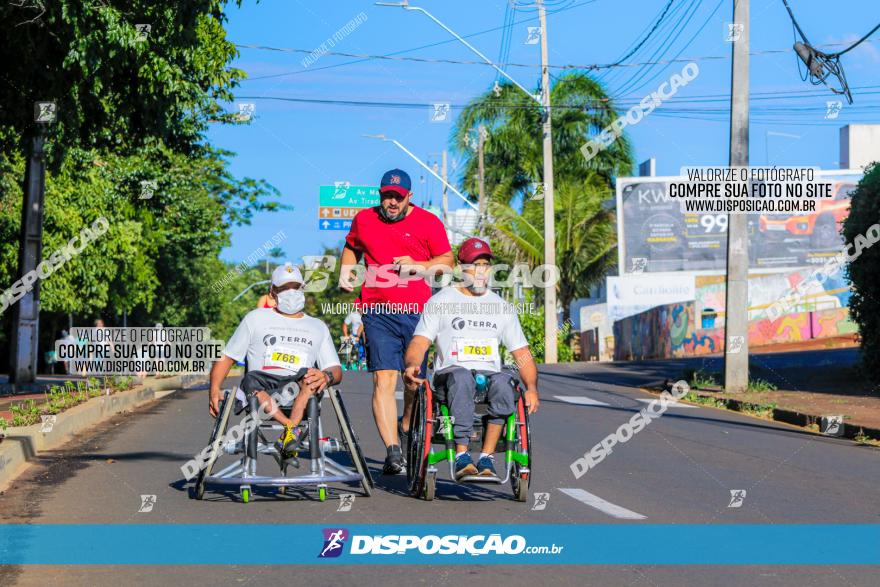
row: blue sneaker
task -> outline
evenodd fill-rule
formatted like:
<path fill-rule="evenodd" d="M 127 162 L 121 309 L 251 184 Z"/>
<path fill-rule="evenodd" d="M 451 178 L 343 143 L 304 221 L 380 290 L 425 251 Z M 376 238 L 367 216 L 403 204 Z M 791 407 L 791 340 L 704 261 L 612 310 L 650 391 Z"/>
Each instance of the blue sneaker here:
<path fill-rule="evenodd" d="M 480 458 L 477 464 L 478 475 L 483 476 L 491 476 L 498 477 L 494 465 L 494 456 L 491 455 Z"/>
<path fill-rule="evenodd" d="M 455 458 L 455 476 L 457 480 L 465 476 L 477 474 L 477 470 L 469 453 L 465 452 Z"/>

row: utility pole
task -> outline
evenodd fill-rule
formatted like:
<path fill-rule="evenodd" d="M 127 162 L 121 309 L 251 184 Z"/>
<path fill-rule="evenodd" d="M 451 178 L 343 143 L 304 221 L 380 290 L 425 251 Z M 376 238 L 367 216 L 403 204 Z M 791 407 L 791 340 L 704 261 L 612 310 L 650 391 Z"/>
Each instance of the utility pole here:
<path fill-rule="evenodd" d="M 550 92 L 548 58 L 546 13 L 542 0 L 536 0 L 541 30 L 542 93 L 543 127 L 543 165 L 544 201 L 544 264 L 556 268 L 555 223 L 552 134 Z M 557 306 L 556 287 L 554 283 L 545 289 L 545 331 L 544 352 L 546 364 L 555 364 L 557 360 Z"/>
<path fill-rule="evenodd" d="M 479 219 L 478 234 L 482 237 L 485 233 L 486 208 L 485 179 L 484 150 L 484 145 L 487 132 L 484 125 L 480 125 L 478 129 L 478 171 Z"/>
<path fill-rule="evenodd" d="M 45 182 L 45 132 L 42 124 L 37 124 L 36 134 L 31 140 L 24 184 L 24 199 L 22 207 L 18 279 L 22 278 L 29 273 L 36 270 L 42 258 L 42 228 Z M 18 392 L 24 386 L 35 382 L 37 371 L 39 332 L 40 295 L 40 280 L 37 279 L 30 290 L 13 307 L 12 361 L 10 379 Z"/>
<path fill-rule="evenodd" d="M 423 8 L 409 5 L 408 0 L 400 2 L 376 2 L 376 5 L 399 7 L 409 11 L 421 12 L 454 37 L 504 77 L 534 100 L 540 104 L 543 117 L 543 147 L 545 208 L 544 221 L 545 253 L 545 264 L 555 267 L 555 231 L 551 124 L 546 15 L 542 0 L 536 0 L 541 28 L 542 80 L 542 90 L 540 100 L 515 79 L 452 29 Z M 545 334 L 544 345 L 545 363 L 557 363 L 557 328 L 556 291 L 555 285 L 545 289 Z"/>
<path fill-rule="evenodd" d="M 748 249 L 747 216 L 743 214 L 729 214 L 728 227 L 725 315 L 725 390 L 729 392 L 741 392 L 746 390 L 748 383 Z M 735 27 L 742 30 L 738 39 L 733 42 L 732 51 L 730 141 L 730 152 L 729 165 L 738 167 L 749 166 L 749 0 L 734 0 L 733 19 Z"/>
<path fill-rule="evenodd" d="M 447 173 L 447 152 L 445 148 L 442 152 L 442 164 L 441 168 L 442 178 L 442 209 L 444 224 L 449 225 L 449 220 L 448 202 L 447 187 L 448 178 Z"/>

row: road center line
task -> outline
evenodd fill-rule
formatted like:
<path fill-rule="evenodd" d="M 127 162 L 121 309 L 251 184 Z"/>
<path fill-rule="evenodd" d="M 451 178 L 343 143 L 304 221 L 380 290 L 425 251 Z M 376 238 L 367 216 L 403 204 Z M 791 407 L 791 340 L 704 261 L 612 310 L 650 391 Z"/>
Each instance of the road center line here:
<path fill-rule="evenodd" d="M 646 519 L 646 516 L 627 509 L 607 501 L 580 488 L 559 488 L 560 491 L 585 504 L 601 511 L 610 516 L 621 519 Z"/>
<path fill-rule="evenodd" d="M 609 406 L 609 404 L 607 403 L 595 400 L 582 396 L 563 396 L 555 395 L 554 398 L 567 403 L 578 405 L 601 406 Z"/>

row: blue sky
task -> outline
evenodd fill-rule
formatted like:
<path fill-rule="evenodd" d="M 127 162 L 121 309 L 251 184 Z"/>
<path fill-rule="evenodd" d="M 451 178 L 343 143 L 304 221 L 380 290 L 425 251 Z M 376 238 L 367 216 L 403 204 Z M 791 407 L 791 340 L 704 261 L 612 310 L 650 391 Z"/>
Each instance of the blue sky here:
<path fill-rule="evenodd" d="M 296 210 L 257 215 L 250 226 L 236 228 L 222 258 L 239 262 L 280 229 L 289 237 L 280 245 L 291 259 L 320 252 L 322 246 L 339 244 L 345 233 L 317 229 L 318 186 L 346 180 L 355 185 L 375 185 L 385 170 L 400 166 L 412 175 L 417 204 L 439 203 L 440 184 L 424 172 L 394 145 L 361 136 L 381 133 L 396 139 L 421 158 L 433 161 L 448 144 L 452 123 L 430 122 L 431 103 L 440 102 L 461 106 L 492 87 L 497 76 L 489 66 L 388 60 L 364 60 L 327 54 L 304 66 L 305 53 L 242 48 L 235 64 L 252 77 L 235 90 L 237 101 L 256 104 L 256 118 L 248 125 L 211 128 L 210 142 L 237 153 L 230 166 L 235 175 L 266 179 L 280 190 L 282 200 Z M 845 105 L 837 120 L 825 120 L 826 101 L 839 99 L 827 90 L 801 81 L 793 52 L 793 28 L 781 0 L 751 0 L 751 42 L 751 68 L 752 113 L 750 158 L 753 165 L 771 163 L 838 168 L 838 129 L 847 123 L 879 123 L 880 33 L 842 58 L 849 84 L 854 90 L 855 105 Z M 726 24 L 732 20 L 732 0 L 676 0 L 656 34 L 626 63 L 698 57 L 700 76 L 639 124 L 628 129 L 638 161 L 656 156 L 658 175 L 675 175 L 683 165 L 726 164 L 728 156 L 728 101 L 731 45 L 725 41 Z M 362 22 L 329 50 L 354 54 L 385 55 L 435 43 L 442 44 L 398 54 L 403 57 L 473 61 L 478 58 L 423 14 L 356 1 L 243 0 L 242 8 L 229 7 L 228 38 L 238 44 L 314 51 L 359 14 Z M 666 5 L 666 0 L 549 0 L 548 39 L 551 65 L 609 64 L 619 60 L 647 32 Z M 537 13 L 527 8 L 510 9 L 506 0 L 413 0 L 462 35 L 495 29 L 467 39 L 494 61 L 500 58 L 506 14 L 516 22 L 509 29 L 509 58 L 507 71 L 525 87 L 538 87 L 540 47 L 526 44 L 529 26 L 537 26 Z M 830 4 L 816 0 L 789 0 L 799 22 L 813 44 L 847 43 L 859 38 L 880 21 L 880 5 L 874 0 L 843 0 Z M 686 62 L 600 70 L 611 96 L 624 104 L 638 101 L 683 67 Z M 422 109 L 284 102 L 270 98 L 423 103 Z M 677 35 L 669 34 L 676 23 L 682 28 Z M 451 195 L 450 208 L 462 205 Z"/>

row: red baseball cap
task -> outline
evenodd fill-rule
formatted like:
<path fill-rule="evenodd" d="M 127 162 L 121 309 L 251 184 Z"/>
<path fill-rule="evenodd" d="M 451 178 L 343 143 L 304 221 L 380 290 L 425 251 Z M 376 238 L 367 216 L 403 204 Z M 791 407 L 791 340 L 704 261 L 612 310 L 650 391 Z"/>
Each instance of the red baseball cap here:
<path fill-rule="evenodd" d="M 458 253 L 458 258 L 459 262 L 467 264 L 472 263 L 481 257 L 494 257 L 488 243 L 481 239 L 474 237 L 466 240 L 461 246 Z"/>

